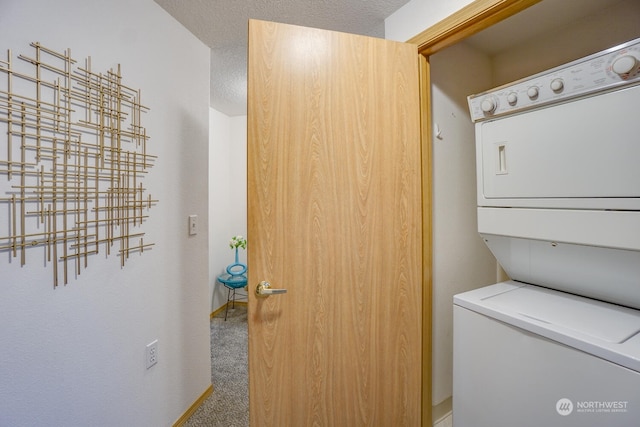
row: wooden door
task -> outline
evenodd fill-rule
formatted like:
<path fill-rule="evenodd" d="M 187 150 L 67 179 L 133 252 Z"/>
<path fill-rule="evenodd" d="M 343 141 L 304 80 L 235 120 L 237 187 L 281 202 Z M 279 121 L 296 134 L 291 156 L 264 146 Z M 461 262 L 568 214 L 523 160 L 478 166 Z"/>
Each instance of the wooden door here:
<path fill-rule="evenodd" d="M 420 426 L 421 402 L 422 298 L 422 243 L 421 166 L 417 46 L 397 42 L 262 21 L 249 22 L 248 137 L 249 388 L 251 426 Z M 260 280 L 269 281 L 273 288 L 286 288 L 288 293 L 259 299 L 253 291 Z"/>

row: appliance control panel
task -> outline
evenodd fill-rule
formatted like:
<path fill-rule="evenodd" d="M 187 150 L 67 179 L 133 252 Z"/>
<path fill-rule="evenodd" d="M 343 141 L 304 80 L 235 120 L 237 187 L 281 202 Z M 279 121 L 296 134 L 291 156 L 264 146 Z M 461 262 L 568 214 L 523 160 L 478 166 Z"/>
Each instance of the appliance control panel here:
<path fill-rule="evenodd" d="M 468 96 L 468 102 L 472 121 L 477 122 L 515 113 L 592 94 L 598 92 L 611 90 L 621 86 L 640 83 L 640 38 L 535 75 L 490 90 L 482 93 Z"/>

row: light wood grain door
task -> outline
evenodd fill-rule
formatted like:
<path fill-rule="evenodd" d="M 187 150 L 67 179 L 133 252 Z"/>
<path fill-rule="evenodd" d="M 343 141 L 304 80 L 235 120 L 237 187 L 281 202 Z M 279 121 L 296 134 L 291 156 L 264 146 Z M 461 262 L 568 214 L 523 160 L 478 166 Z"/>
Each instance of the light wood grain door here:
<path fill-rule="evenodd" d="M 249 377 L 251 426 L 420 426 L 422 323 L 422 260 L 421 167 L 417 46 L 354 35 L 252 20 L 249 31 L 248 115 L 248 253 L 250 292 L 264 279 L 275 288 L 286 288 L 288 293 L 261 298 L 249 292 Z"/>

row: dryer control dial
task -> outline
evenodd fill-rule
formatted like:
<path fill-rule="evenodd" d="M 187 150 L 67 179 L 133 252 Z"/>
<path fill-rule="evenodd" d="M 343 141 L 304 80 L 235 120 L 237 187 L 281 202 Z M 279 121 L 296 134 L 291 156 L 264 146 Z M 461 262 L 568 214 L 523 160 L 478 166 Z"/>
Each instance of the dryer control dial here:
<path fill-rule="evenodd" d="M 627 75 L 635 69 L 638 64 L 638 60 L 632 55 L 626 54 L 615 59 L 612 64 L 612 70 L 617 74 L 621 76 Z"/>
<path fill-rule="evenodd" d="M 536 99 L 537 98 L 539 94 L 539 90 L 538 87 L 534 86 L 532 86 L 528 88 L 527 93 L 528 97 L 532 100 Z"/>
<path fill-rule="evenodd" d="M 483 99 L 481 103 L 481 107 L 482 111 L 486 114 L 491 114 L 496 111 L 497 105 L 497 101 L 494 97 L 490 96 L 488 96 Z"/>
<path fill-rule="evenodd" d="M 562 91 L 564 87 L 564 81 L 560 78 L 556 78 L 551 81 L 550 86 L 553 92 L 557 93 Z"/>

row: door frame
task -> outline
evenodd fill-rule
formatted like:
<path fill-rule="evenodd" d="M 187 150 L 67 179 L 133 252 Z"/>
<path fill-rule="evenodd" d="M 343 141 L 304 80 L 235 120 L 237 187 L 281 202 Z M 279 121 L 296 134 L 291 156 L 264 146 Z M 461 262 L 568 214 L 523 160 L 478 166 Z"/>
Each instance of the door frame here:
<path fill-rule="evenodd" d="M 543 0 L 476 0 L 410 39 L 406 42 L 418 45 L 419 62 L 421 130 L 422 149 L 423 245 L 423 313 L 422 324 L 423 332 L 422 347 L 422 427 L 429 427 L 433 426 L 432 413 L 432 347 L 432 273 L 433 269 L 432 236 L 432 143 L 433 131 L 431 81 L 429 56 L 524 10 Z"/>

